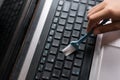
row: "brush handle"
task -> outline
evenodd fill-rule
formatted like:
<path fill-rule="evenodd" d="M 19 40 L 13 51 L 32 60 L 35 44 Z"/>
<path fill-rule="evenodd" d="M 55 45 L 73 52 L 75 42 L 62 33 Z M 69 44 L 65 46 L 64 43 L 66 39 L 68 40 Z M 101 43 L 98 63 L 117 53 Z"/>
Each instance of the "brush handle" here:
<path fill-rule="evenodd" d="M 86 34 L 81 38 L 80 38 L 77 43 L 79 46 L 81 42 L 82 42 L 93 33 L 94 29 L 94 27 L 91 31 Z M 108 20 L 109 22 L 109 19 L 106 19 L 102 21 L 98 26 L 105 24 Z"/>

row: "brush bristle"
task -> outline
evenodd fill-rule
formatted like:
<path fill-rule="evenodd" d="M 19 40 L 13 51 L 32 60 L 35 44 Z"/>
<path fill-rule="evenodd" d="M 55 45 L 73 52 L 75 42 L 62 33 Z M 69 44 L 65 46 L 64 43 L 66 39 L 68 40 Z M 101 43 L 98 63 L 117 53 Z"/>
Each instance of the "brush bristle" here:
<path fill-rule="evenodd" d="M 69 45 L 62 50 L 62 51 L 65 55 L 66 56 L 70 55 L 70 54 L 76 50 L 70 43 Z"/>

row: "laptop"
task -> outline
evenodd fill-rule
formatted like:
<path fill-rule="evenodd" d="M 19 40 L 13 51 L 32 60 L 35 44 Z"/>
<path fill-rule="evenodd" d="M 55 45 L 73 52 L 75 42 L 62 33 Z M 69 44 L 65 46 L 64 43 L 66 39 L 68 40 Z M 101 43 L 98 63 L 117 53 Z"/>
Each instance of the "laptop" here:
<path fill-rule="evenodd" d="M 20 80 L 98 80 L 99 75 L 100 73 L 102 62 L 102 54 L 103 48 L 101 48 L 102 40 L 102 35 L 97 36 L 97 37 L 92 35 L 83 42 L 80 46 L 79 50 L 75 52 L 68 56 L 65 56 L 61 51 L 62 49 L 68 45 L 70 41 L 76 40 L 78 39 L 86 33 L 87 21 L 86 15 L 88 10 L 95 5 L 101 2 L 101 0 L 39 0 L 35 1 L 31 0 L 26 0 L 26 8 L 24 8 L 26 15 L 30 16 L 32 18 L 25 17 L 25 13 L 21 18 L 25 18 L 21 20 L 29 19 L 28 20 L 30 21 L 27 23 L 27 27 L 25 33 L 26 34 L 21 35 L 22 37 L 21 44 L 19 48 L 17 49 L 19 50 L 15 49 L 12 51 L 18 51 L 13 63 L 11 67 L 5 72 L 1 79 Z M 8 76 L 6 78 L 6 72 L 9 70 Z M 33 13 L 30 12 L 32 11 L 28 9 L 33 9 Z M 30 3 L 34 5 L 31 7 Z M 26 20 L 22 22 L 26 23 Z M 22 24 L 23 27 L 26 24 Z M 31 13 L 33 15 L 28 15 Z M 12 59 L 14 55 L 13 54 Z"/>
<path fill-rule="evenodd" d="M 87 19 L 86 14 L 87 16 L 87 11 L 92 7 L 102 1 L 84 0 L 44 0 L 44 5 L 42 11 L 38 20 L 37 26 L 29 46 L 28 50 L 26 51 L 27 53 L 25 60 L 22 66 L 22 68 L 18 77 L 18 80 L 65 80 L 88 80 L 92 77 L 90 77 L 91 72 L 94 53 L 95 49 L 96 37 L 92 35 L 80 45 L 80 50 L 76 51 L 72 54 L 68 56 L 65 56 L 61 51 L 62 49 L 68 45 L 70 41 L 76 40 L 81 36 L 83 36 L 86 32 L 87 23 Z M 40 11 L 38 5 L 38 10 L 35 11 Z M 37 14 L 35 17 L 37 16 L 37 18 L 38 18 Z"/>

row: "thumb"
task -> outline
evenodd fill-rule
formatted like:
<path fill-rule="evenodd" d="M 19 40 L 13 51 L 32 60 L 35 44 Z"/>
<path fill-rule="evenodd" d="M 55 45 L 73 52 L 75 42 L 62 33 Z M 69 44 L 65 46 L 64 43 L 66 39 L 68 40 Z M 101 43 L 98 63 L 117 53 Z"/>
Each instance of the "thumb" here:
<path fill-rule="evenodd" d="M 116 22 L 104 25 L 100 26 L 95 28 L 93 33 L 96 35 L 98 34 L 107 32 L 111 31 L 120 30 L 120 21 L 118 22 Z"/>

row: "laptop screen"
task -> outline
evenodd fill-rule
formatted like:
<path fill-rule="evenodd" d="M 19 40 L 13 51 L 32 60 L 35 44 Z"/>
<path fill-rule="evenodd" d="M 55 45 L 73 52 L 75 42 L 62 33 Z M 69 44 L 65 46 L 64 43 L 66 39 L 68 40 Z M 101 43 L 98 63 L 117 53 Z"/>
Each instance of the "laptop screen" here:
<path fill-rule="evenodd" d="M 4 0 L 0 0 L 0 8 L 1 6 L 2 5 Z"/>
<path fill-rule="evenodd" d="M 30 24 L 33 13 L 36 6 L 36 0 L 0 0 L 0 80 L 8 80 L 8 76 L 12 70 L 16 60 L 19 54 L 19 50 L 20 50 L 24 39 L 26 35 L 27 30 Z M 3 78 L 4 76 L 4 79 Z"/>

